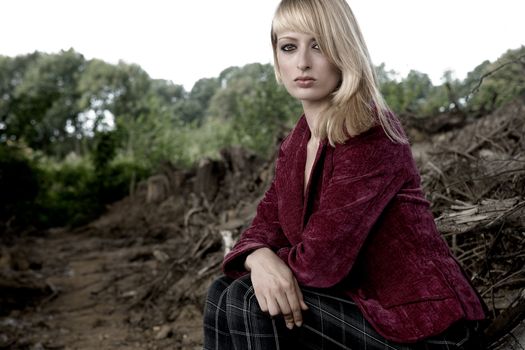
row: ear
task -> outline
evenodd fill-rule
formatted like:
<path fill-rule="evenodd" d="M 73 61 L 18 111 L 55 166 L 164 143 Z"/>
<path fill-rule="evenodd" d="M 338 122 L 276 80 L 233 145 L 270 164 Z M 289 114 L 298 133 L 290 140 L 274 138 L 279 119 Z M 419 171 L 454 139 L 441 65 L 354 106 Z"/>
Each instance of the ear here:
<path fill-rule="evenodd" d="M 334 91 L 340 90 L 339 89 L 341 86 L 343 81 L 343 77 L 342 72 L 339 72 L 339 81 Z"/>

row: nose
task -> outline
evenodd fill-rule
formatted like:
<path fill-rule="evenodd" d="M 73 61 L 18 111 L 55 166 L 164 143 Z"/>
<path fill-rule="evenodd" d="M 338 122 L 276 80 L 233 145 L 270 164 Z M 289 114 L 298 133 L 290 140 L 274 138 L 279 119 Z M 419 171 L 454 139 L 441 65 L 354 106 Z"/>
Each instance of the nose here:
<path fill-rule="evenodd" d="M 311 64 L 309 55 L 308 50 L 299 50 L 297 57 L 297 68 L 303 72 L 311 68 Z"/>

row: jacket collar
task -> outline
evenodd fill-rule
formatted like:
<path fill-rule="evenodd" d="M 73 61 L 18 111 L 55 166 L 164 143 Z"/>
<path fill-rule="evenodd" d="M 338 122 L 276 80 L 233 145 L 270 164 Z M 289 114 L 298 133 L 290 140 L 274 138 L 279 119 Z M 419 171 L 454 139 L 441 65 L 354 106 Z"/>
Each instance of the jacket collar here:
<path fill-rule="evenodd" d="M 302 232 L 306 223 L 306 212 L 311 200 L 315 197 L 313 190 L 318 190 L 317 186 L 311 186 L 316 180 L 320 173 L 319 165 L 320 161 L 324 155 L 327 144 L 328 143 L 326 139 L 321 140 L 315 158 L 310 175 L 306 191 L 304 193 L 304 180 L 308 141 L 310 140 L 311 134 L 306 118 L 303 114 L 299 120 L 295 131 L 293 137 L 291 152 L 293 155 L 290 165 L 292 168 L 289 175 L 293 177 L 294 181 L 290 181 L 293 185 L 287 193 L 288 203 L 295 203 L 299 206 L 300 210 L 295 213 L 298 217 L 296 219 L 296 227 L 300 227 L 300 232 Z"/>

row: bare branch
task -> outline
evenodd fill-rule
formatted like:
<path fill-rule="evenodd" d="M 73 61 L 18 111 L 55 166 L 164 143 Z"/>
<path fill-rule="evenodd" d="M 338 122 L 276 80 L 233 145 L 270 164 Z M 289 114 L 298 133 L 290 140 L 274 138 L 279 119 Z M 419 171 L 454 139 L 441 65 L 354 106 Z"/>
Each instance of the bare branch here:
<path fill-rule="evenodd" d="M 466 97 L 466 101 L 468 102 L 471 97 L 472 96 L 479 91 L 484 79 L 498 71 L 504 67 L 512 63 L 520 62 L 522 60 L 521 59 L 525 58 L 525 54 L 524 54 L 514 59 L 509 61 L 502 64 L 496 68 L 482 75 L 479 80 L 477 84 Z"/>

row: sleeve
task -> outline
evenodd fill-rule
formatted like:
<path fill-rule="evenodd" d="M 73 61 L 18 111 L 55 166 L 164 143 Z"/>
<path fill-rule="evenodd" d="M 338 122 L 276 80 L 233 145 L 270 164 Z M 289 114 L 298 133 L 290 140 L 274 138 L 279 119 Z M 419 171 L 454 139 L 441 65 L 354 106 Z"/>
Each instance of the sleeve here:
<path fill-rule="evenodd" d="M 406 145 L 396 145 L 391 143 L 383 147 L 365 146 L 347 147 L 338 155 L 334 152 L 334 166 L 331 179 L 327 187 L 321 195 L 319 210 L 312 214 L 303 232 L 302 241 L 294 246 L 281 248 L 277 253 L 291 269 L 299 283 L 306 286 L 321 288 L 327 288 L 335 285 L 348 275 L 370 231 L 389 202 L 401 188 L 406 177 Z"/>
<path fill-rule="evenodd" d="M 252 252 L 260 248 L 266 247 L 276 252 L 281 248 L 290 245 L 289 241 L 284 234 L 278 218 L 278 196 L 275 184 L 278 168 L 276 167 L 273 181 L 262 199 L 258 204 L 256 214 L 249 227 L 243 233 L 230 252 L 225 256 L 222 267 L 224 274 L 233 278 L 237 278 L 247 273 L 244 264 L 246 256 Z M 278 159 L 283 156 L 282 147 L 281 145 Z M 277 159 L 276 164 L 279 164 Z"/>

